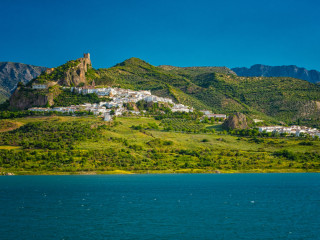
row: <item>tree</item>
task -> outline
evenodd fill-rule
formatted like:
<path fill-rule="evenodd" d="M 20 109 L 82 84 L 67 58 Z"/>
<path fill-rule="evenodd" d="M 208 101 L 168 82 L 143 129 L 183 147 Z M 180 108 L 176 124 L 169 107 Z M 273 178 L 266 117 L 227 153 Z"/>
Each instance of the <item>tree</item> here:
<path fill-rule="evenodd" d="M 25 86 L 25 85 L 21 80 L 17 85 L 17 87 L 22 88 L 26 87 Z"/>

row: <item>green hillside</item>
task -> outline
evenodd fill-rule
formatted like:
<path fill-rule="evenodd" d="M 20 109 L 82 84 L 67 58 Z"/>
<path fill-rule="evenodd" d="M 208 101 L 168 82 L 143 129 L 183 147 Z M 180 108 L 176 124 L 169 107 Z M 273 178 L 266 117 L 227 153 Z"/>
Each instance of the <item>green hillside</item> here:
<path fill-rule="evenodd" d="M 289 123 L 301 123 L 311 126 L 320 126 L 320 86 L 302 80 L 285 77 L 239 77 L 226 67 L 177 67 L 164 65 L 157 67 L 137 58 L 131 58 L 110 68 L 94 69 L 86 66 L 91 66 L 91 62 L 84 62 L 90 59 L 82 58 L 75 61 L 70 61 L 54 69 L 50 74 L 44 73 L 33 81 L 40 82 L 53 82 L 59 84 L 53 87 L 49 87 L 47 96 L 48 100 L 38 101 L 45 105 L 56 105 L 55 102 L 63 102 L 63 97 L 58 97 L 59 90 L 53 97 L 48 94 L 61 85 L 68 86 L 87 86 L 95 83 L 96 87 L 109 86 L 137 90 L 151 90 L 154 95 L 171 98 L 175 102 L 191 106 L 198 110 L 211 110 L 216 113 L 230 114 L 236 112 L 241 112 L 252 118 L 259 119 L 275 123 L 282 121 Z M 21 100 L 19 92 L 12 96 L 10 102 L 16 104 L 10 109 L 24 109 L 35 105 L 27 99 Z M 79 74 L 80 69 L 83 74 Z"/>
<path fill-rule="evenodd" d="M 123 173 L 143 173 L 220 172 L 320 172 L 319 138 L 286 136 L 260 133 L 256 129 L 227 131 L 222 128 L 222 121 L 202 118 L 198 111 L 189 114 L 166 112 L 165 106 L 151 107 L 143 116 L 133 117 L 127 114 L 110 122 L 104 122 L 101 117 L 84 114 L 83 116 L 55 116 L 59 113 L 40 113 L 25 111 L 16 112 L 2 111 L 0 123 L 0 173 L 31 174 Z M 32 89 L 30 84 L 26 86 L 20 85 L 7 104 L 15 104 L 23 110 L 30 106 L 65 106 L 87 102 L 93 103 L 109 99 L 100 99 L 97 94 L 83 95 L 72 93 L 62 86 L 88 86 L 94 83 L 96 87 L 108 86 L 126 88 L 137 90 L 151 90 L 154 95 L 171 98 L 176 102 L 191 106 L 198 110 L 207 109 L 219 113 L 230 114 L 236 112 L 245 113 L 251 125 L 253 118 L 265 120 L 264 124 L 279 124 L 279 120 L 288 123 L 296 121 L 305 125 L 319 126 L 320 86 L 301 80 L 290 78 L 237 77 L 230 69 L 222 67 L 199 67 L 183 68 L 168 66 L 155 67 L 137 58 L 131 58 L 111 68 L 101 69 L 83 68 L 87 65 L 77 65 L 71 61 L 48 74 L 43 74 L 34 81 L 41 82 L 55 82 L 43 90 Z M 76 74 L 81 68 L 83 74 Z M 84 77 L 78 82 L 80 76 Z"/>
<path fill-rule="evenodd" d="M 99 118 L 91 116 L 79 117 L 56 116 L 48 117 L 39 117 L 19 118 L 7 120 L 0 120 L 0 174 L 9 172 L 17 174 L 73 174 L 82 173 L 86 174 L 95 173 L 109 174 L 116 173 L 195 173 L 199 172 L 210 173 L 218 171 L 227 173 L 240 172 L 320 172 L 320 142 L 316 139 L 311 139 L 291 137 L 261 136 L 256 134 L 248 137 L 231 135 L 221 129 L 221 122 L 203 123 L 193 119 L 170 118 L 159 120 L 148 117 L 119 117 L 112 123 L 106 123 Z"/>
<path fill-rule="evenodd" d="M 129 88 L 137 90 L 142 89 L 150 90 L 156 95 L 171 98 L 177 102 L 193 106 L 197 109 L 209 109 L 221 113 L 232 113 L 238 111 L 249 115 L 253 118 L 257 118 L 272 121 L 276 119 L 281 121 L 290 122 L 298 120 L 298 119 L 315 123 L 320 118 L 320 87 L 307 81 L 285 77 L 274 78 L 256 77 L 237 77 L 230 69 L 223 67 L 188 67 L 184 68 L 169 66 L 153 66 L 137 58 L 131 58 L 113 67 L 106 69 L 91 70 L 90 80 L 94 79 L 96 84 L 102 86 L 117 86 L 123 88 Z"/>

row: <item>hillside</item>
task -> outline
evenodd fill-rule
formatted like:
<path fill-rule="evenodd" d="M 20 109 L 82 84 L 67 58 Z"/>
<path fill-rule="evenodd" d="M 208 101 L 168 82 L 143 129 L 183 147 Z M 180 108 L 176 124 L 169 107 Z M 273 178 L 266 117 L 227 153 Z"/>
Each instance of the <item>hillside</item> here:
<path fill-rule="evenodd" d="M 19 82 L 27 83 L 34 78 L 38 76 L 44 71 L 48 68 L 42 67 L 25 64 L 20 63 L 6 62 L 0 62 L 0 103 L 9 98 L 11 94 L 11 93 L 15 88 Z"/>
<path fill-rule="evenodd" d="M 320 116 L 320 87 L 314 84 L 302 80 L 290 78 L 243 77 L 239 77 L 235 75 L 213 74 L 212 76 L 208 76 L 195 79 L 199 84 L 209 90 L 223 93 L 244 106 L 248 106 L 267 115 L 283 121 L 292 121 L 298 119 L 311 119 L 318 120 Z M 243 108 L 243 112 L 246 112 L 247 108 Z M 250 115 L 250 108 L 248 112 Z"/>
<path fill-rule="evenodd" d="M 98 69 L 92 76 L 97 85 L 109 85 L 135 89 L 150 89 L 155 94 L 166 97 L 170 97 L 175 100 L 187 105 L 189 104 L 198 109 L 210 109 L 215 112 L 226 113 L 231 113 L 238 111 L 251 115 L 254 118 L 258 118 L 272 121 L 276 119 L 288 122 L 300 119 L 307 119 L 313 122 L 317 121 L 320 116 L 320 87 L 316 85 L 302 80 L 285 77 L 278 78 L 256 77 L 239 77 L 233 73 L 230 69 L 222 67 L 196 67 L 184 68 L 169 66 L 165 66 L 155 67 L 139 59 L 132 58 L 107 69 Z"/>
<path fill-rule="evenodd" d="M 84 54 L 84 57 L 76 60 L 71 60 L 64 64 L 55 68 L 48 69 L 42 73 L 37 77 L 30 81 L 24 86 L 23 84 L 17 87 L 15 91 L 11 96 L 9 100 L 11 110 L 24 110 L 33 107 L 45 106 L 46 105 L 51 106 L 54 104 L 54 100 L 62 93 L 62 86 L 66 86 L 69 87 L 82 85 L 83 86 L 87 85 L 88 83 L 86 76 L 88 69 L 91 69 L 91 62 L 89 54 Z"/>
<path fill-rule="evenodd" d="M 285 134 L 260 133 L 257 129 L 238 129 L 227 132 L 219 118 L 206 119 L 201 112 L 195 111 L 191 113 L 174 112 L 158 103 L 139 102 L 135 105 L 130 103 L 122 104 L 133 109 L 146 110 L 136 117 L 128 113 L 116 116 L 110 122 L 104 121 L 101 116 L 84 111 L 78 113 L 18 111 L 1 111 L 0 130 L 0 173 L 31 174 L 122 173 L 166 173 L 201 172 L 205 173 L 224 172 L 320 172 L 319 138 L 306 136 L 297 137 Z M 279 124 L 279 121 L 306 123 L 319 127 L 320 105 L 320 87 L 307 81 L 285 77 L 239 77 L 226 67 L 200 67 L 184 68 L 169 66 L 156 67 L 138 58 L 131 58 L 110 68 L 100 69 L 92 69 L 89 55 L 85 54 L 83 58 L 72 60 L 54 69 L 49 69 L 25 85 L 20 83 L 8 102 L 10 110 L 24 110 L 32 106 L 67 106 L 89 102 L 93 103 L 109 100 L 94 94 L 80 95 L 69 88 L 76 86 L 86 90 L 96 87 L 109 86 L 135 90 L 151 90 L 151 94 L 171 98 L 174 102 L 192 106 L 197 110 L 206 109 L 229 114 L 238 112 L 239 125 L 254 126 L 253 118 L 265 120 L 264 124 Z"/>
<path fill-rule="evenodd" d="M 0 172 L 20 174 L 89 174 L 100 173 L 104 174 L 125 173 L 177 173 L 252 172 L 320 172 L 320 141 L 313 139 L 297 138 L 291 137 L 259 136 L 252 131 L 252 135 L 247 137 L 228 134 L 220 128 L 221 123 L 203 123 L 190 119 L 169 118 L 161 120 L 145 117 L 119 117 L 112 123 L 107 123 L 96 117 L 51 117 L 20 118 L 9 120 L 0 120 Z M 195 128 L 208 130 L 197 133 L 192 133 Z M 174 130 L 166 130 L 168 125 L 175 126 Z"/>
<path fill-rule="evenodd" d="M 298 67 L 294 65 L 284 66 L 271 66 L 259 64 L 257 64 L 250 67 L 251 68 L 242 67 L 232 68 L 233 71 L 239 76 L 243 76 L 247 77 L 252 76 L 261 77 L 259 76 L 268 77 L 290 77 L 308 81 L 312 83 L 315 83 L 320 82 L 320 72 L 315 70 L 308 70 L 304 68 Z"/>
<path fill-rule="evenodd" d="M 241 111 L 250 117 L 275 123 L 279 121 L 292 122 L 299 121 L 309 125 L 319 126 L 320 110 L 320 87 L 307 81 L 286 77 L 239 77 L 231 70 L 225 67 L 177 67 L 164 65 L 157 67 L 137 58 L 131 58 L 110 68 L 95 69 L 91 67 L 90 55 L 88 57 L 72 60 L 54 69 L 49 69 L 24 87 L 19 88 L 12 96 L 10 100 L 11 109 L 24 109 L 34 106 L 54 105 L 57 98 L 61 100 L 62 86 L 89 86 L 94 83 L 96 87 L 109 86 L 135 90 L 151 90 L 154 95 L 171 98 L 175 102 L 194 107 L 197 111 L 207 109 L 217 113 L 223 113 L 228 114 Z M 40 90 L 32 89 L 32 84 L 45 84 L 48 88 Z"/>

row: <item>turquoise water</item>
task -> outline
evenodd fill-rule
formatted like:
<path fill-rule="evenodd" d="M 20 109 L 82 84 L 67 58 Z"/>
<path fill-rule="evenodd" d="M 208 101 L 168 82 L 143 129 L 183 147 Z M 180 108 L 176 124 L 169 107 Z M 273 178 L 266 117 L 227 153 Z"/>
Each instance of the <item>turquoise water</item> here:
<path fill-rule="evenodd" d="M 320 239 L 320 174 L 312 173 L 304 174 L 218 174 L 134 175 L 58 176 L 0 176 L 0 239 L 187 239 Z"/>

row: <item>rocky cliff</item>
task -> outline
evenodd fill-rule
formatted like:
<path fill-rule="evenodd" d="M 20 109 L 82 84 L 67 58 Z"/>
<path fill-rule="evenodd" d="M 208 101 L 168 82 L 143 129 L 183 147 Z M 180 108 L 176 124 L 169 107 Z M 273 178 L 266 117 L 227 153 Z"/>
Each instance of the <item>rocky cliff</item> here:
<path fill-rule="evenodd" d="M 26 83 L 38 76 L 44 71 L 48 68 L 42 67 L 25 64 L 20 63 L 6 62 L 0 62 L 0 102 L 4 100 L 10 96 L 12 92 L 20 81 L 24 83 Z"/>
<path fill-rule="evenodd" d="M 241 113 L 235 113 L 235 114 L 228 117 L 223 124 L 223 127 L 226 129 L 244 129 L 248 128 L 248 126 L 247 119 L 245 115 Z"/>
<path fill-rule="evenodd" d="M 58 84 L 62 86 L 78 86 L 81 82 L 84 86 L 87 84 L 86 77 L 86 72 L 93 67 L 91 65 L 90 54 L 84 54 L 84 57 L 76 60 L 72 60 L 62 65 L 52 69 L 49 69 L 33 80 L 32 84 Z"/>
<path fill-rule="evenodd" d="M 52 106 L 54 103 L 54 98 L 58 96 L 61 92 L 61 90 L 57 87 L 52 87 L 51 89 L 37 90 L 32 89 L 23 87 L 18 87 L 14 92 L 10 98 L 9 101 L 10 105 L 9 109 L 12 110 L 26 110 L 31 107 L 37 107 Z"/>
<path fill-rule="evenodd" d="M 86 78 L 86 73 L 91 66 L 90 54 L 84 54 L 84 57 L 76 60 L 72 60 L 56 68 L 48 69 L 40 75 L 31 81 L 25 86 L 21 86 L 17 88 L 10 98 L 10 109 L 24 110 L 36 106 L 43 106 L 48 105 L 50 106 L 54 104 L 54 99 L 60 94 L 61 90 L 61 86 L 77 86 L 82 83 L 84 85 L 88 85 Z M 38 90 L 32 87 L 36 84 L 46 85 L 46 88 Z"/>
<path fill-rule="evenodd" d="M 239 76 L 243 76 L 248 77 L 252 76 L 275 77 L 291 77 L 308 81 L 314 83 L 320 82 L 320 72 L 315 70 L 308 70 L 304 68 L 298 67 L 294 65 L 284 66 L 269 66 L 265 65 L 257 64 L 250 67 L 251 68 L 242 67 L 232 68 L 233 71 Z"/>
<path fill-rule="evenodd" d="M 84 54 L 84 57 L 82 58 L 77 59 L 77 65 L 71 68 L 64 72 L 63 77 L 61 80 L 60 78 L 58 82 L 60 85 L 67 86 L 78 86 L 80 83 L 87 84 L 86 77 L 86 73 L 92 66 L 89 54 Z"/>

